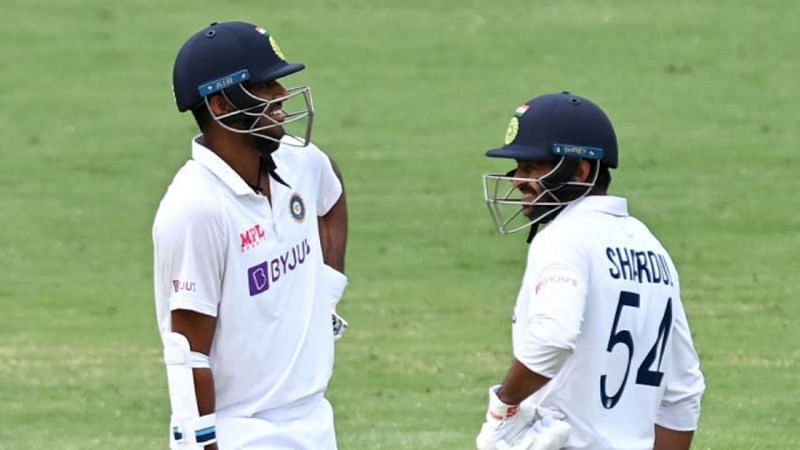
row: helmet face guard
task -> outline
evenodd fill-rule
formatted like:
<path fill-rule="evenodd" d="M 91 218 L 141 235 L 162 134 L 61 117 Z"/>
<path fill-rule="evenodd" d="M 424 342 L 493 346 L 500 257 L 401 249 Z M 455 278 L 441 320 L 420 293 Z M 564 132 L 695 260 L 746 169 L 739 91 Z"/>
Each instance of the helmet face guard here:
<path fill-rule="evenodd" d="M 516 171 L 512 170 L 506 174 L 486 174 L 483 177 L 484 198 L 499 234 L 511 234 L 551 220 L 566 206 L 586 196 L 595 185 L 599 172 L 599 163 L 593 162 L 593 173 L 587 181 L 583 182 L 569 180 L 575 169 L 570 170 L 565 166 L 572 165 L 568 157 L 562 157 L 549 172 L 538 178 L 526 178 L 513 176 Z M 516 186 L 530 183 L 539 185 L 542 191 L 532 200 L 523 200 L 522 193 Z M 555 181 L 565 178 L 569 181 Z"/>
<path fill-rule="evenodd" d="M 228 104 L 234 107 L 233 111 L 220 115 L 214 115 L 208 100 L 209 96 L 204 97 L 205 106 L 215 121 L 226 130 L 240 134 L 248 134 L 271 141 L 297 147 L 306 147 L 310 142 L 314 113 L 312 97 L 309 86 L 301 86 L 288 89 L 287 94 L 280 97 L 269 99 L 257 96 L 243 84 L 238 84 L 219 91 Z M 281 115 L 279 119 L 274 117 L 275 112 Z M 283 139 L 286 135 L 290 139 Z M 274 105 L 279 105 L 277 110 Z"/>

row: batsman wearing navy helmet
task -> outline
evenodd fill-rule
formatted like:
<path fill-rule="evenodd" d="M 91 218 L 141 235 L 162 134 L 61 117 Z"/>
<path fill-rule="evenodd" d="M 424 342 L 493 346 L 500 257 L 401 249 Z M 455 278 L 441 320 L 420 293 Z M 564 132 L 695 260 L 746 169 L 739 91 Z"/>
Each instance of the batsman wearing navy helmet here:
<path fill-rule="evenodd" d="M 565 92 L 537 97 L 515 108 L 502 147 L 487 151 L 488 157 L 514 160 L 517 167 L 505 174 L 488 174 L 483 177 L 485 199 L 500 234 L 528 230 L 528 260 L 512 318 L 513 362 L 502 384 L 489 388 L 489 408 L 476 442 L 479 450 L 618 449 L 688 449 L 699 420 L 700 402 L 705 386 L 682 302 L 677 271 L 666 249 L 643 223 L 629 214 L 626 199 L 606 194 L 611 180 L 610 170 L 618 167 L 617 139 L 610 120 L 599 107 L 588 99 Z"/>
<path fill-rule="evenodd" d="M 242 22 L 213 23 L 190 37 L 180 50 L 174 64 L 173 85 L 178 111 L 191 111 L 201 132 L 191 142 L 191 157 L 176 174 L 158 208 L 153 227 L 156 313 L 163 343 L 171 408 L 170 447 L 176 449 L 337 449 L 332 408 L 324 395 L 333 370 L 334 342 L 348 325 L 334 310 L 347 284 L 344 267 L 347 232 L 347 213 L 341 177 L 333 161 L 310 141 L 314 111 L 309 87 L 284 88 L 281 79 L 305 68 L 302 64 L 287 62 L 274 37 L 262 27 Z"/>

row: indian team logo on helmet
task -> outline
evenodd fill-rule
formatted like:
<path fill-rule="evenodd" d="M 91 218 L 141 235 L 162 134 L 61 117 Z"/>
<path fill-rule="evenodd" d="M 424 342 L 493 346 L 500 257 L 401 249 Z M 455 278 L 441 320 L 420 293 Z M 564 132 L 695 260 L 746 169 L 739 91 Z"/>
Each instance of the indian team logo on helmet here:
<path fill-rule="evenodd" d="M 279 46 L 273 36 L 267 34 L 267 31 L 263 28 L 259 26 L 255 26 L 255 30 L 261 34 L 268 37 L 269 42 L 273 51 L 281 60 L 286 61 L 285 57 Z"/>
<path fill-rule="evenodd" d="M 277 43 L 273 37 L 274 36 L 269 36 L 269 41 L 273 50 L 275 53 L 280 59 L 285 61 L 286 59 L 283 53 Z"/>
<path fill-rule="evenodd" d="M 294 193 L 291 197 L 289 203 L 290 213 L 297 223 L 301 223 L 304 221 L 306 210 L 302 197 L 298 193 Z"/>
<path fill-rule="evenodd" d="M 507 145 L 511 144 L 517 136 L 519 129 L 519 120 L 517 116 L 513 116 L 508 126 L 505 137 L 504 143 Z"/>

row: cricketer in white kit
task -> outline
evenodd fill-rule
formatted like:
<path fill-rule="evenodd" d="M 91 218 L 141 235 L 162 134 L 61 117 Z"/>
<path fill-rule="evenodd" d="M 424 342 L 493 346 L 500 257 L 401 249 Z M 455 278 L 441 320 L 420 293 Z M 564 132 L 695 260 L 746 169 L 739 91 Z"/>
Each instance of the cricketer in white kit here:
<path fill-rule="evenodd" d="M 486 198 L 501 233 L 531 227 L 528 259 L 512 322 L 514 362 L 503 384 L 491 388 L 487 419 L 476 442 L 479 449 L 688 449 L 700 416 L 700 399 L 705 387 L 682 302 L 678 274 L 667 251 L 643 223 L 629 215 L 625 198 L 605 195 L 610 179 L 609 168 L 617 168 L 617 144 L 612 125 L 600 108 L 586 99 L 565 93 L 536 97 L 516 110 L 503 147 L 488 151 L 487 156 L 516 159 L 518 167 L 510 174 L 484 176 Z M 536 234 L 536 226 L 550 221 L 544 230 Z M 510 216 L 503 213 L 504 206 L 516 209 Z"/>
<path fill-rule="evenodd" d="M 179 111 L 192 110 L 203 134 L 192 141 L 192 157 L 177 173 L 160 204 L 153 226 L 156 312 L 164 346 L 171 405 L 170 448 L 333 450 L 337 449 L 332 407 L 324 396 L 333 368 L 335 339 L 347 324 L 334 311 L 348 281 L 343 271 L 346 236 L 346 212 L 340 175 L 331 159 L 309 141 L 313 109 L 308 88 L 285 89 L 275 79 L 303 69 L 302 65 L 286 63 L 273 38 L 263 29 L 240 21 L 211 25 L 187 40 L 176 60 L 173 82 Z M 286 127 L 292 122 L 305 123 L 304 134 L 293 135 Z M 289 107 L 298 98 L 300 105 L 297 112 Z"/>

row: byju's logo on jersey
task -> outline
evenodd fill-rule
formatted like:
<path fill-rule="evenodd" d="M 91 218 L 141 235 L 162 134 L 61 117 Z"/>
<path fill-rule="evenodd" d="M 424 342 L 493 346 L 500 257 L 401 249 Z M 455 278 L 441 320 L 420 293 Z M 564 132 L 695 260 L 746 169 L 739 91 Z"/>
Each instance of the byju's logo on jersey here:
<path fill-rule="evenodd" d="M 257 224 L 240 233 L 241 252 L 248 250 L 258 245 L 266 238 L 267 234 L 261 227 L 260 224 Z"/>
<path fill-rule="evenodd" d="M 172 286 L 175 293 L 182 291 L 192 292 L 196 292 L 196 283 L 188 281 L 175 279 L 176 280 L 172 280 Z"/>
<path fill-rule="evenodd" d="M 290 199 L 289 204 L 290 212 L 292 216 L 298 223 L 302 223 L 304 221 L 306 210 L 304 203 L 301 196 L 297 193 L 293 193 Z"/>
<path fill-rule="evenodd" d="M 282 277 L 296 269 L 305 262 L 311 250 L 308 240 L 305 239 L 274 259 L 268 260 L 249 268 L 247 273 L 250 296 L 254 296 L 267 291 L 279 281 Z"/>

